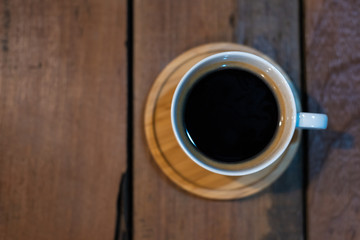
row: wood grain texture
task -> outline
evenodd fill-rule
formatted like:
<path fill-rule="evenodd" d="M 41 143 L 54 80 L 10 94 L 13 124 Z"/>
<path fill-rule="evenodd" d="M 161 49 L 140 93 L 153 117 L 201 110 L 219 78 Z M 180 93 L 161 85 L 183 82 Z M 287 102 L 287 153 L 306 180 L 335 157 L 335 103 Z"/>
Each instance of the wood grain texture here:
<path fill-rule="evenodd" d="M 258 0 L 252 2 L 239 0 L 211 1 L 200 0 L 168 1 L 162 0 L 146 1 L 136 0 L 134 6 L 134 95 L 135 99 L 134 108 L 134 239 L 291 239 L 303 239 L 302 218 L 302 190 L 301 181 L 302 171 L 299 156 L 293 163 L 289 169 L 275 184 L 258 194 L 246 199 L 234 201 L 212 201 L 196 197 L 181 190 L 169 181 L 153 162 L 146 143 L 143 122 L 146 97 L 152 84 L 162 69 L 174 58 L 185 50 L 204 43 L 223 41 L 233 41 L 252 46 L 274 58 L 289 74 L 299 87 L 299 41 L 298 2 L 279 0 L 270 2 Z"/>
<path fill-rule="evenodd" d="M 360 2 L 348 0 L 341 1 L 329 0 L 319 0 L 313 1 L 307 0 L 305 5 L 306 15 L 306 64 L 307 90 L 309 97 L 309 110 L 327 113 L 329 118 L 329 126 L 327 131 L 313 131 L 309 133 L 309 156 L 308 223 L 309 239 L 360 239 L 360 111 L 360 20 Z"/>
<path fill-rule="evenodd" d="M 117 0 L 33 1 L 5 0 L 0 2 L 0 196 L 0 239 L 78 239 L 113 239 L 115 230 L 116 204 L 120 177 L 126 166 L 126 52 L 125 48 L 126 28 L 126 5 L 124 0 Z"/>

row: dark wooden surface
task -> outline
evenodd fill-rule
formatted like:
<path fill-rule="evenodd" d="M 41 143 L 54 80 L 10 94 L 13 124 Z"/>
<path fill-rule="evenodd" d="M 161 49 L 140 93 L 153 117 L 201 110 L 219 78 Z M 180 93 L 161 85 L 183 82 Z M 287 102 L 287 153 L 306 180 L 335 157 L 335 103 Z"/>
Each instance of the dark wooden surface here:
<path fill-rule="evenodd" d="M 360 1 L 344 0 L 304 0 L 247 1 L 243 0 L 155 0 L 149 1 L 129 0 L 133 5 L 133 41 L 128 43 L 134 48 L 133 85 L 134 100 L 133 139 L 133 191 L 129 193 L 133 198 L 133 239 L 312 239 L 360 239 L 360 106 L 360 27 Z M 126 0 L 25 1 L 15 0 L 1 0 L 0 5 L 0 239 L 114 239 L 116 220 L 116 206 L 121 175 L 126 170 L 127 92 L 128 62 L 125 43 L 127 37 L 127 8 Z M 171 60 L 184 51 L 201 44 L 220 41 L 237 42 L 252 46 L 276 60 L 292 78 L 298 88 L 304 88 L 308 110 L 327 113 L 329 117 L 329 129 L 325 131 L 309 131 L 305 156 L 301 152 L 283 176 L 265 191 L 243 200 L 229 201 L 210 201 L 193 196 L 178 188 L 165 177 L 153 161 L 146 144 L 143 127 L 143 113 L 146 96 L 156 76 Z M 300 40 L 305 35 L 303 50 Z M 299 15 L 303 4 L 304 16 Z M 304 19 L 304 30 L 299 24 Z M 305 78 L 302 87 L 300 76 Z M 303 185 L 304 176 L 308 186 Z M 304 65 L 301 69 L 301 55 Z"/>
<path fill-rule="evenodd" d="M 0 210 L 0 240 L 33 239 L 113 239 L 115 230 L 116 206 L 121 175 L 126 167 L 126 52 L 125 44 L 126 34 L 126 2 L 122 0 L 84 1 L 80 0 L 34 1 L 5 0 L 0 2 Z"/>
<path fill-rule="evenodd" d="M 279 0 L 270 2 L 260 0 L 252 1 L 235 1 L 231 0 L 217 1 L 194 0 L 190 1 L 144 1 L 136 0 L 134 6 L 134 111 L 135 115 L 134 134 L 134 239 L 261 239 L 303 239 L 302 192 L 302 172 L 300 158 L 296 159 L 289 170 L 273 185 L 257 195 L 246 199 L 233 201 L 212 201 L 193 196 L 178 188 L 165 177 L 152 160 L 145 140 L 143 126 L 143 112 L 147 94 L 157 75 L 171 60 L 184 51 L 204 43 L 223 41 L 243 43 L 264 52 L 281 64 L 290 75 L 298 87 L 300 87 L 300 75 L 299 10 L 298 1 Z"/>
<path fill-rule="evenodd" d="M 328 0 L 324 1 L 320 0 L 312 1 L 306 0 L 306 64 L 307 90 L 309 102 L 309 110 L 324 112 L 329 115 L 329 127 L 327 131 L 309 133 L 309 159 L 308 170 L 309 174 L 308 203 L 308 221 L 309 239 L 360 239 L 360 26 L 360 1 L 345 0 L 341 1 Z"/>

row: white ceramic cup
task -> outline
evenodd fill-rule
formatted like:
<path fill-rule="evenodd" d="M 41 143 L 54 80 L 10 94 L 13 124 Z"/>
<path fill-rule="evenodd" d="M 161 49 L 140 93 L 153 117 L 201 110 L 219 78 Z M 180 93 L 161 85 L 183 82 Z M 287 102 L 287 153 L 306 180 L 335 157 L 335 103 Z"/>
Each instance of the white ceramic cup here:
<path fill-rule="evenodd" d="M 297 94 L 288 77 L 282 69 L 275 63 L 264 56 L 262 57 L 246 52 L 232 51 L 234 52 L 223 52 L 208 57 L 195 64 L 182 78 L 177 87 L 173 96 L 171 108 L 171 115 L 172 127 L 176 138 L 183 151 L 196 163 L 202 167 L 212 172 L 224 175 L 237 176 L 252 174 L 267 167 L 279 159 L 281 155 L 285 152 L 294 134 L 296 128 L 315 129 L 325 129 L 327 126 L 327 117 L 325 114 L 307 113 L 301 112 L 296 103 L 298 100 Z M 186 132 L 184 121 L 184 107 L 187 94 L 198 80 L 202 76 L 208 72 L 217 69 L 227 67 L 237 67 L 254 73 L 260 78 L 269 86 L 277 100 L 279 111 L 279 125 L 273 139 L 263 151 L 253 157 L 237 163 L 225 163 L 208 157 L 196 148 L 191 142 Z"/>

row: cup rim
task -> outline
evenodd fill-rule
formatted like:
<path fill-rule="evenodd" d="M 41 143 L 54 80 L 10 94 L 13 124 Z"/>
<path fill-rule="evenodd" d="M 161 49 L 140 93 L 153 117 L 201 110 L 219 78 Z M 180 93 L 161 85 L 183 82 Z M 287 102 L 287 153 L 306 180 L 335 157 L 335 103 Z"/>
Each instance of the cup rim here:
<path fill-rule="evenodd" d="M 173 131 L 176 139 L 182 149 L 187 155 L 192 160 L 197 164 L 206 169 L 212 172 L 224 175 L 233 176 L 238 176 L 251 174 L 259 171 L 267 167 L 279 159 L 288 146 L 294 133 L 296 124 L 296 105 L 294 95 L 291 89 L 289 78 L 279 66 L 264 55 L 260 56 L 251 53 L 238 51 L 227 51 L 209 56 L 203 59 L 190 68 L 181 79 L 176 88 L 171 103 L 171 122 Z M 235 164 L 228 163 L 222 164 L 217 164 L 218 166 L 212 166 L 204 162 L 204 160 L 208 160 L 213 163 L 215 161 L 199 151 L 190 146 L 185 140 L 189 141 L 185 134 L 183 125 L 179 119 L 182 111 L 177 111 L 181 98 L 184 102 L 185 98 L 182 93 L 187 84 L 191 81 L 196 82 L 196 79 L 191 80 L 191 75 L 203 68 L 210 62 L 216 60 L 220 62 L 233 57 L 239 60 L 250 59 L 254 61 L 268 66 L 278 78 L 274 80 L 287 94 L 286 100 L 291 113 L 291 115 L 286 117 L 285 121 L 290 125 L 287 129 L 287 133 L 284 133 L 284 136 L 280 136 L 284 143 L 272 154 L 271 158 L 263 160 L 256 165 L 250 168 L 236 169 L 226 169 L 219 167 L 220 166 L 229 165 L 227 166 L 236 165 L 241 166 L 241 163 Z M 251 157 L 249 161 L 252 161 Z"/>

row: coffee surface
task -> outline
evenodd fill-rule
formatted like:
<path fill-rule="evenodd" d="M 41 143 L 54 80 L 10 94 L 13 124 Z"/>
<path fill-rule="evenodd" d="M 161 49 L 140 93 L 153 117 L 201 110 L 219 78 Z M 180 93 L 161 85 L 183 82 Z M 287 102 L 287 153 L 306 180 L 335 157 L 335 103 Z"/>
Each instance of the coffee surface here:
<path fill-rule="evenodd" d="M 201 77 L 189 92 L 185 100 L 184 113 L 184 119 L 187 135 L 196 148 L 205 155 L 217 161 L 227 163 L 231 163 L 244 161 L 262 152 L 271 142 L 278 126 L 279 118 L 279 114 L 278 105 L 273 93 L 265 82 L 260 77 L 249 71 L 233 67 L 224 67 L 219 69 L 211 71 Z"/>

